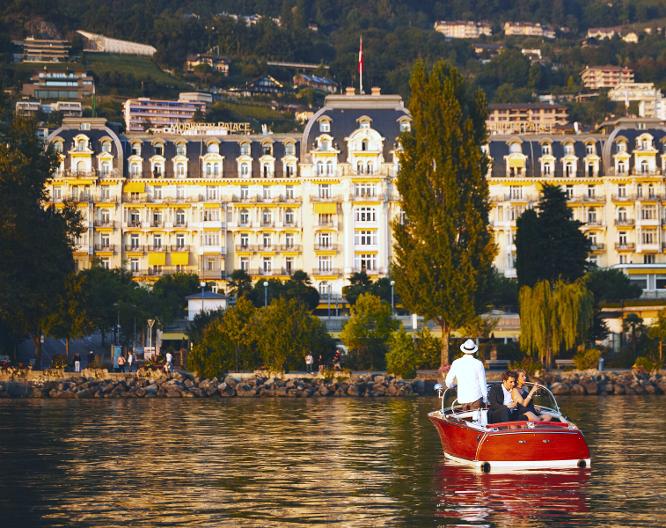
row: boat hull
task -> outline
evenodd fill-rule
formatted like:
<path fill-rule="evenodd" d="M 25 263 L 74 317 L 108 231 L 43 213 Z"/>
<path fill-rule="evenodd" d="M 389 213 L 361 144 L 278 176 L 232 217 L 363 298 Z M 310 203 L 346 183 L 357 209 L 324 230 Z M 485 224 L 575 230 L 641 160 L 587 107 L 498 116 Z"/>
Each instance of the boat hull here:
<path fill-rule="evenodd" d="M 513 422 L 494 424 L 487 428 L 473 426 L 468 422 L 443 417 L 440 412 L 430 413 L 429 418 L 438 432 L 444 453 L 449 458 L 460 462 L 482 467 L 532 468 L 589 467 L 590 463 L 589 449 L 580 430 L 565 423 L 525 422 Z"/>

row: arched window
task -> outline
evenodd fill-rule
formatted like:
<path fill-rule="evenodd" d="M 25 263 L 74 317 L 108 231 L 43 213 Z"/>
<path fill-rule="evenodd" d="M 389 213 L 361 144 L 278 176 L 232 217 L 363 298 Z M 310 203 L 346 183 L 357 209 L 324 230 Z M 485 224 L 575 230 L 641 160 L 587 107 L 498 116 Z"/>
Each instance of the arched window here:
<path fill-rule="evenodd" d="M 106 162 L 102 162 L 101 167 L 101 175 L 104 176 L 108 176 L 110 173 L 110 163 L 105 161 Z"/>
<path fill-rule="evenodd" d="M 640 168 L 641 174 L 647 174 L 649 171 L 648 165 L 648 161 L 646 160 L 642 160 L 640 164 Z"/>
<path fill-rule="evenodd" d="M 134 177 L 138 177 L 140 173 L 140 165 L 137 163 L 132 163 L 130 166 L 130 175 Z"/>
<path fill-rule="evenodd" d="M 219 145 L 216 143 L 209 143 L 207 147 L 207 153 L 211 153 L 218 154 L 219 152 Z"/>
<path fill-rule="evenodd" d="M 205 170 L 205 175 L 208 176 L 212 176 L 213 171 L 212 167 L 212 163 L 208 162 L 210 163 L 206 163 Z"/>
<path fill-rule="evenodd" d="M 363 139 L 361 142 L 361 150 L 363 151 L 367 151 L 368 149 L 368 141 L 367 139 Z"/>
<path fill-rule="evenodd" d="M 185 167 L 184 163 L 180 162 L 176 164 L 176 177 L 181 178 L 185 177 Z"/>
<path fill-rule="evenodd" d="M 326 162 L 326 175 L 330 175 L 329 176 L 333 174 L 333 162 L 329 160 L 329 161 Z"/>
<path fill-rule="evenodd" d="M 372 162 L 368 162 L 367 165 L 367 174 L 373 174 L 374 172 L 374 166 Z"/>
<path fill-rule="evenodd" d="M 241 177 L 248 177 L 249 175 L 249 165 L 246 163 L 242 163 L 241 166 Z"/>
<path fill-rule="evenodd" d="M 357 174 L 363 174 L 364 170 L 363 169 L 363 163 L 359 161 L 357 164 L 356 170 Z"/>
<path fill-rule="evenodd" d="M 622 207 L 619 207 L 617 211 L 617 220 L 620 221 L 626 221 L 627 217 L 627 212 L 626 208 Z"/>
<path fill-rule="evenodd" d="M 218 176 L 219 176 L 220 171 L 220 167 L 219 163 L 214 163 L 213 166 L 213 175 L 217 177 Z"/>
<path fill-rule="evenodd" d="M 85 168 L 85 162 L 83 161 L 78 161 L 76 164 L 76 172 L 79 173 L 83 173 Z"/>
<path fill-rule="evenodd" d="M 316 164 L 316 173 L 318 176 L 323 175 L 324 166 L 323 162 L 319 161 Z"/>

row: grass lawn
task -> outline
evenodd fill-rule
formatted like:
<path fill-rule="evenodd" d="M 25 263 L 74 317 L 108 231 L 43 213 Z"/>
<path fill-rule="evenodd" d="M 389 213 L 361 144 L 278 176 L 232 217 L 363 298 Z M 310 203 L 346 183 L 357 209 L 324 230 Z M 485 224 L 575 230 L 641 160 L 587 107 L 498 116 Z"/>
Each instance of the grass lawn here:
<path fill-rule="evenodd" d="M 169 85 L 185 89 L 189 86 L 183 81 L 161 70 L 151 58 L 142 56 L 114 54 L 86 53 L 82 60 L 81 66 L 93 72 L 98 75 L 104 73 L 117 73 L 130 74 L 140 81 L 150 79 L 157 83 Z"/>

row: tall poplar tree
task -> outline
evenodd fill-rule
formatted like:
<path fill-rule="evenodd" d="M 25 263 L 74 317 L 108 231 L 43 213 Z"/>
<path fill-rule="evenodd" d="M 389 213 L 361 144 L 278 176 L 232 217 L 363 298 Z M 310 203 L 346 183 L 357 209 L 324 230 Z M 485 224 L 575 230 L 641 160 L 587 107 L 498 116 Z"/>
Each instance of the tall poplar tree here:
<path fill-rule="evenodd" d="M 403 151 L 400 157 L 400 170 L 397 181 L 404 218 L 403 222 L 395 224 L 395 260 L 393 272 L 397 291 L 405 307 L 439 324 L 442 333 L 441 366 L 449 363 L 449 338 L 452 331 L 469 323 L 477 317 L 477 304 L 490 272 L 495 250 L 488 222 L 489 204 L 486 178 L 487 159 L 481 149 L 486 139 L 485 121 L 487 113 L 485 96 L 480 90 L 472 91 L 455 68 L 440 61 L 429 72 L 420 60 L 414 67 L 410 83 L 411 93 L 409 108 L 413 119 L 411 131 L 403 134 L 400 139 Z"/>

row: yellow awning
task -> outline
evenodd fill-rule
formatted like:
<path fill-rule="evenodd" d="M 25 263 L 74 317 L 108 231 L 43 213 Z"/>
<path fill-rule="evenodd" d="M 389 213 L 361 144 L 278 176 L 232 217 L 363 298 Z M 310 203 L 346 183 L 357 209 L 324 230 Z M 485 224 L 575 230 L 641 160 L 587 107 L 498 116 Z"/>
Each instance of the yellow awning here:
<path fill-rule="evenodd" d="M 185 265 L 185 266 L 189 264 L 189 252 L 179 252 L 177 253 L 171 253 L 170 257 L 171 265 Z"/>
<path fill-rule="evenodd" d="M 314 203 L 314 212 L 318 214 L 337 214 L 337 203 Z"/>
<path fill-rule="evenodd" d="M 124 192 L 129 193 L 145 193 L 145 183 L 137 181 L 132 181 L 125 183 L 124 188 Z"/>
<path fill-rule="evenodd" d="M 166 262 L 166 257 L 165 253 L 161 252 L 148 252 L 148 264 L 151 266 L 164 266 Z"/>

